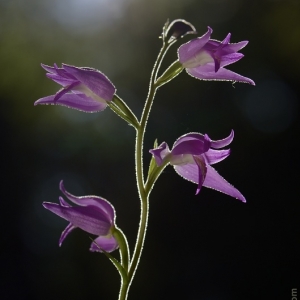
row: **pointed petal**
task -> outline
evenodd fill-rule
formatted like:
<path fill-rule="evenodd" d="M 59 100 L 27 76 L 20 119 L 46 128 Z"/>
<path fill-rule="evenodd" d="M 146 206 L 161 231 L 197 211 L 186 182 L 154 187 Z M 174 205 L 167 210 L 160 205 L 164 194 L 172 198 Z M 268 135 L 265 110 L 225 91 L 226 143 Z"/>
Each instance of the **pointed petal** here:
<path fill-rule="evenodd" d="M 208 63 L 208 64 L 196 67 L 196 68 L 185 69 L 190 75 L 199 79 L 205 80 L 209 80 L 230 81 L 236 81 L 246 83 L 248 83 L 252 85 L 255 85 L 254 81 L 249 78 L 243 76 L 233 72 L 224 68 L 220 68 L 216 73 L 215 70 L 215 65 L 211 63 Z"/>
<path fill-rule="evenodd" d="M 102 249 L 107 252 L 111 252 L 118 248 L 119 246 L 115 238 L 111 235 L 109 236 L 100 236 L 95 239 L 92 243 L 90 249 L 91 252 L 103 252 Z"/>
<path fill-rule="evenodd" d="M 65 94 L 55 101 L 55 99 L 54 101 L 55 95 L 48 96 L 40 99 L 35 102 L 34 105 L 43 104 L 53 104 L 65 106 L 69 108 L 71 108 L 85 112 L 97 112 L 101 111 L 105 109 L 107 105 L 104 103 L 95 100 L 82 94 L 78 94 L 68 93 L 70 94 Z"/>
<path fill-rule="evenodd" d="M 224 55 L 221 57 L 220 66 L 221 67 L 222 67 L 232 64 L 236 62 L 245 56 L 241 53 L 233 53 L 231 54 Z"/>
<path fill-rule="evenodd" d="M 222 150 L 218 150 L 210 149 L 205 153 L 203 155 L 205 158 L 207 163 L 211 165 L 219 162 L 223 160 L 229 156 L 230 154 L 230 149 Z"/>
<path fill-rule="evenodd" d="M 208 165 L 207 166 L 207 172 L 206 177 L 204 181 L 203 186 L 217 190 L 242 201 L 242 202 L 246 202 L 246 200 L 244 196 L 233 186 L 229 183 L 220 175 L 218 173 L 214 168 Z"/>
<path fill-rule="evenodd" d="M 76 227 L 72 225 L 74 224 L 69 223 L 68 225 L 62 233 L 60 238 L 59 241 L 59 246 L 61 246 L 63 242 L 69 233 L 75 229 Z"/>
<path fill-rule="evenodd" d="M 56 68 L 54 67 L 49 66 L 44 64 L 41 64 L 42 68 L 46 70 L 46 71 L 50 73 L 57 74 Z"/>
<path fill-rule="evenodd" d="M 228 45 L 230 41 L 231 35 L 231 33 L 228 33 L 224 40 L 221 42 L 221 45 L 225 46 L 223 45 Z"/>
<path fill-rule="evenodd" d="M 233 141 L 234 136 L 234 132 L 232 129 L 231 132 L 229 136 L 223 139 L 219 140 L 211 140 L 211 147 L 217 149 L 222 148 L 228 145 Z"/>
<path fill-rule="evenodd" d="M 72 194 L 67 191 L 66 190 L 63 183 L 63 179 L 60 182 L 60 189 L 65 196 L 71 201 L 76 204 L 81 206 L 85 206 L 92 205 L 97 207 L 104 212 L 109 220 L 110 220 L 111 224 L 113 224 L 115 219 L 115 212 L 114 208 L 106 199 L 96 196 L 86 196 L 78 197 Z"/>
<path fill-rule="evenodd" d="M 212 29 L 208 26 L 208 31 L 202 36 L 198 38 L 194 39 L 187 43 L 179 47 L 178 52 L 178 56 L 179 60 L 182 64 L 186 62 L 195 56 L 204 46 L 209 40 L 212 33 Z"/>
<path fill-rule="evenodd" d="M 250 41 L 243 41 L 236 43 L 232 43 L 227 46 L 229 49 L 230 47 L 230 51 L 232 52 L 236 52 L 240 50 L 245 47 L 248 43 Z"/>
<path fill-rule="evenodd" d="M 116 91 L 115 87 L 112 83 L 104 74 L 99 71 L 94 69 L 84 68 L 80 68 L 73 66 L 63 64 L 63 68 L 70 74 L 74 77 L 81 82 L 94 93 L 98 96 L 106 101 L 111 101 Z"/>
<path fill-rule="evenodd" d="M 64 207 L 71 207 L 71 205 L 69 205 L 60 195 L 59 199 L 60 205 Z"/>
<path fill-rule="evenodd" d="M 97 206 L 79 207 L 63 207 L 57 204 L 53 203 L 44 202 L 43 205 L 44 207 L 57 215 L 65 219 L 74 225 L 89 233 L 97 235 L 107 235 L 111 227 L 111 222 L 107 219 L 107 215 L 101 210 Z"/>
<path fill-rule="evenodd" d="M 207 168 L 204 159 L 200 156 L 194 156 L 194 159 L 196 164 L 198 168 L 198 184 L 196 192 L 196 196 L 199 193 L 205 179 L 207 171 Z"/>
<path fill-rule="evenodd" d="M 168 145 L 164 142 L 156 148 L 154 149 L 149 150 L 149 151 L 154 157 L 157 165 L 160 166 L 162 163 L 164 159 L 170 152 Z"/>
<path fill-rule="evenodd" d="M 47 77 L 57 83 L 65 87 L 66 86 L 67 86 L 75 82 L 80 82 L 76 79 L 68 78 L 60 76 L 60 75 L 49 73 L 47 73 L 46 76 Z"/>

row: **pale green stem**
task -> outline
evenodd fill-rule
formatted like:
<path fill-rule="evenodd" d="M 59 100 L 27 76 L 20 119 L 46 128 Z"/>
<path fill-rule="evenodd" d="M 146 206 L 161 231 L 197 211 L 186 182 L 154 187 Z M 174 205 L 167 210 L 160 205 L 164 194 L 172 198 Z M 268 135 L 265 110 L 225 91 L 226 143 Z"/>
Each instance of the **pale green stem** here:
<path fill-rule="evenodd" d="M 156 87 L 155 83 L 157 76 L 157 74 L 164 56 L 171 45 L 172 44 L 164 44 L 157 58 L 156 62 L 152 71 L 147 99 L 144 108 L 140 122 L 140 126 L 136 130 L 135 162 L 136 170 L 136 174 L 137 184 L 139 196 L 141 203 L 141 212 L 139 228 L 135 247 L 128 274 L 128 282 L 123 282 L 119 296 L 119 300 L 127 300 L 128 290 L 132 281 L 139 262 L 145 238 L 146 231 L 148 219 L 148 208 L 149 210 L 148 193 L 145 189 L 144 177 L 143 162 L 143 148 L 144 138 L 147 122 L 157 87 Z"/>

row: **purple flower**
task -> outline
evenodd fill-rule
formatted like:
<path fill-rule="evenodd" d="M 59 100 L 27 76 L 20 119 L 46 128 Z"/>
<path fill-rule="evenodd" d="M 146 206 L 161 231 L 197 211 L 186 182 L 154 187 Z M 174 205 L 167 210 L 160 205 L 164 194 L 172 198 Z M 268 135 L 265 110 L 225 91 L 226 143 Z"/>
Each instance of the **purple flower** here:
<path fill-rule="evenodd" d="M 70 232 L 77 227 L 87 232 L 99 236 L 91 243 L 90 251 L 97 251 L 102 252 L 101 248 L 107 252 L 111 252 L 119 247 L 115 238 L 112 234 L 115 224 L 115 211 L 113 206 L 105 199 L 95 196 L 86 196 L 78 197 L 71 194 L 65 190 L 62 180 L 60 183 L 60 189 L 65 196 L 72 202 L 79 206 L 71 207 L 62 197 L 59 197 L 60 204 L 46 202 L 42 203 L 44 207 L 54 213 L 70 222 L 69 224 L 62 233 L 59 242 L 59 247 Z"/>
<path fill-rule="evenodd" d="M 179 61 L 190 75 L 199 79 L 208 80 L 221 80 L 236 81 L 248 83 L 255 85 L 254 81 L 249 78 L 243 76 L 226 69 L 224 67 L 241 59 L 244 55 L 236 51 L 238 51 L 247 45 L 248 41 L 244 41 L 232 44 L 229 43 L 231 35 L 230 32 L 222 42 L 210 39 L 213 30 L 208 26 L 208 31 L 201 37 L 194 39 L 183 45 L 178 49 L 178 53 Z"/>
<path fill-rule="evenodd" d="M 116 90 L 114 86 L 108 78 L 101 72 L 95 69 L 84 67 L 77 67 L 64 64 L 59 69 L 55 63 L 53 68 L 42 64 L 42 67 L 49 72 L 46 76 L 64 87 L 54 95 L 48 96 L 40 99 L 35 102 L 35 105 L 40 104 L 56 104 L 65 106 L 86 112 L 96 112 L 104 110 L 107 106 L 107 102 L 112 100 Z"/>
<path fill-rule="evenodd" d="M 224 147 L 228 145 L 232 142 L 234 135 L 233 129 L 231 133 L 226 139 L 214 141 L 209 138 L 207 134 L 203 135 L 199 133 L 190 133 L 182 136 L 175 142 L 171 151 L 169 149 L 168 145 L 164 142 L 156 148 L 149 151 L 154 157 L 158 166 L 159 166 L 163 163 L 168 162 L 173 165 L 176 172 L 184 178 L 197 184 L 198 185 L 196 194 L 198 194 L 202 186 L 214 189 L 245 202 L 247 201 L 242 194 L 222 177 L 217 172 L 211 165 L 221 161 L 230 155 L 230 149 L 216 150 Z"/>

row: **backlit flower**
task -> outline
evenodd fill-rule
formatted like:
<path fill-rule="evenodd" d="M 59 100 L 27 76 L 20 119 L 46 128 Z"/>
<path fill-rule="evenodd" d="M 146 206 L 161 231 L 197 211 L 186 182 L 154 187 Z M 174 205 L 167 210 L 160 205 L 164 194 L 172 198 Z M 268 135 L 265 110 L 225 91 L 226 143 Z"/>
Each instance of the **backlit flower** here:
<path fill-rule="evenodd" d="M 171 151 L 168 146 L 164 141 L 161 145 L 154 149 L 150 150 L 150 152 L 154 157 L 158 166 L 167 160 L 174 168 L 176 172 L 184 178 L 197 184 L 197 189 L 196 194 L 198 194 L 202 186 L 214 189 L 245 202 L 247 201 L 242 194 L 222 177 L 217 172 L 211 165 L 220 162 L 230 155 L 230 149 L 216 150 L 227 146 L 232 142 L 234 135 L 233 130 L 230 135 L 225 139 L 214 141 L 210 139 L 208 135 L 203 135 L 199 133 L 191 133 L 181 136 L 174 144 Z"/>
<path fill-rule="evenodd" d="M 40 104 L 56 104 L 65 106 L 86 112 L 96 112 L 104 110 L 107 106 L 107 102 L 112 100 L 116 90 L 114 86 L 108 78 L 101 72 L 95 69 L 84 67 L 77 67 L 64 64 L 59 69 L 55 63 L 53 68 L 42 64 L 42 67 L 49 72 L 46 76 L 62 86 L 63 88 L 54 95 L 48 96 L 40 99 L 35 102 L 35 105 Z"/>
<path fill-rule="evenodd" d="M 63 218 L 70 222 L 69 224 L 62 233 L 59 242 L 59 247 L 69 233 L 76 228 L 79 228 L 91 234 L 99 236 L 91 243 L 90 251 L 97 251 L 101 252 L 101 248 L 107 252 L 111 252 L 118 248 L 118 244 L 112 233 L 115 226 L 115 211 L 113 206 L 106 200 L 97 196 L 86 196 L 78 197 L 71 194 L 64 189 L 63 180 L 60 183 L 60 189 L 67 199 L 78 205 L 73 207 L 66 202 L 62 197 L 59 197 L 60 204 L 46 202 L 42 203 L 44 207 L 62 218 Z"/>
<path fill-rule="evenodd" d="M 249 78 L 243 76 L 224 68 L 224 67 L 233 63 L 241 59 L 245 55 L 237 52 L 247 45 L 249 41 L 245 41 L 229 44 L 231 35 L 230 32 L 221 43 L 220 41 L 210 39 L 213 30 L 208 26 L 208 31 L 202 36 L 182 45 L 178 50 L 179 61 L 190 75 L 199 79 L 208 80 L 223 80 L 243 82 L 255 85 L 254 81 Z"/>

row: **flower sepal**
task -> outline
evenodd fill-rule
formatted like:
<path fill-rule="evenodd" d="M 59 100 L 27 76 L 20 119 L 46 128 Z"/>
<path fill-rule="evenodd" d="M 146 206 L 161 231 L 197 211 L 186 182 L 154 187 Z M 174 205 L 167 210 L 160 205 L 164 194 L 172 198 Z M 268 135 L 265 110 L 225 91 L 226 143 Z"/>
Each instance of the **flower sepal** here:
<path fill-rule="evenodd" d="M 177 60 L 169 66 L 165 72 L 159 77 L 155 83 L 155 87 L 159 87 L 167 83 L 173 79 L 178 75 L 181 73 L 184 68 L 181 63 Z"/>
<path fill-rule="evenodd" d="M 137 118 L 131 110 L 127 105 L 120 97 L 115 94 L 112 100 L 108 105 L 115 113 L 126 121 L 130 124 L 137 129 L 139 127 L 139 123 Z"/>

